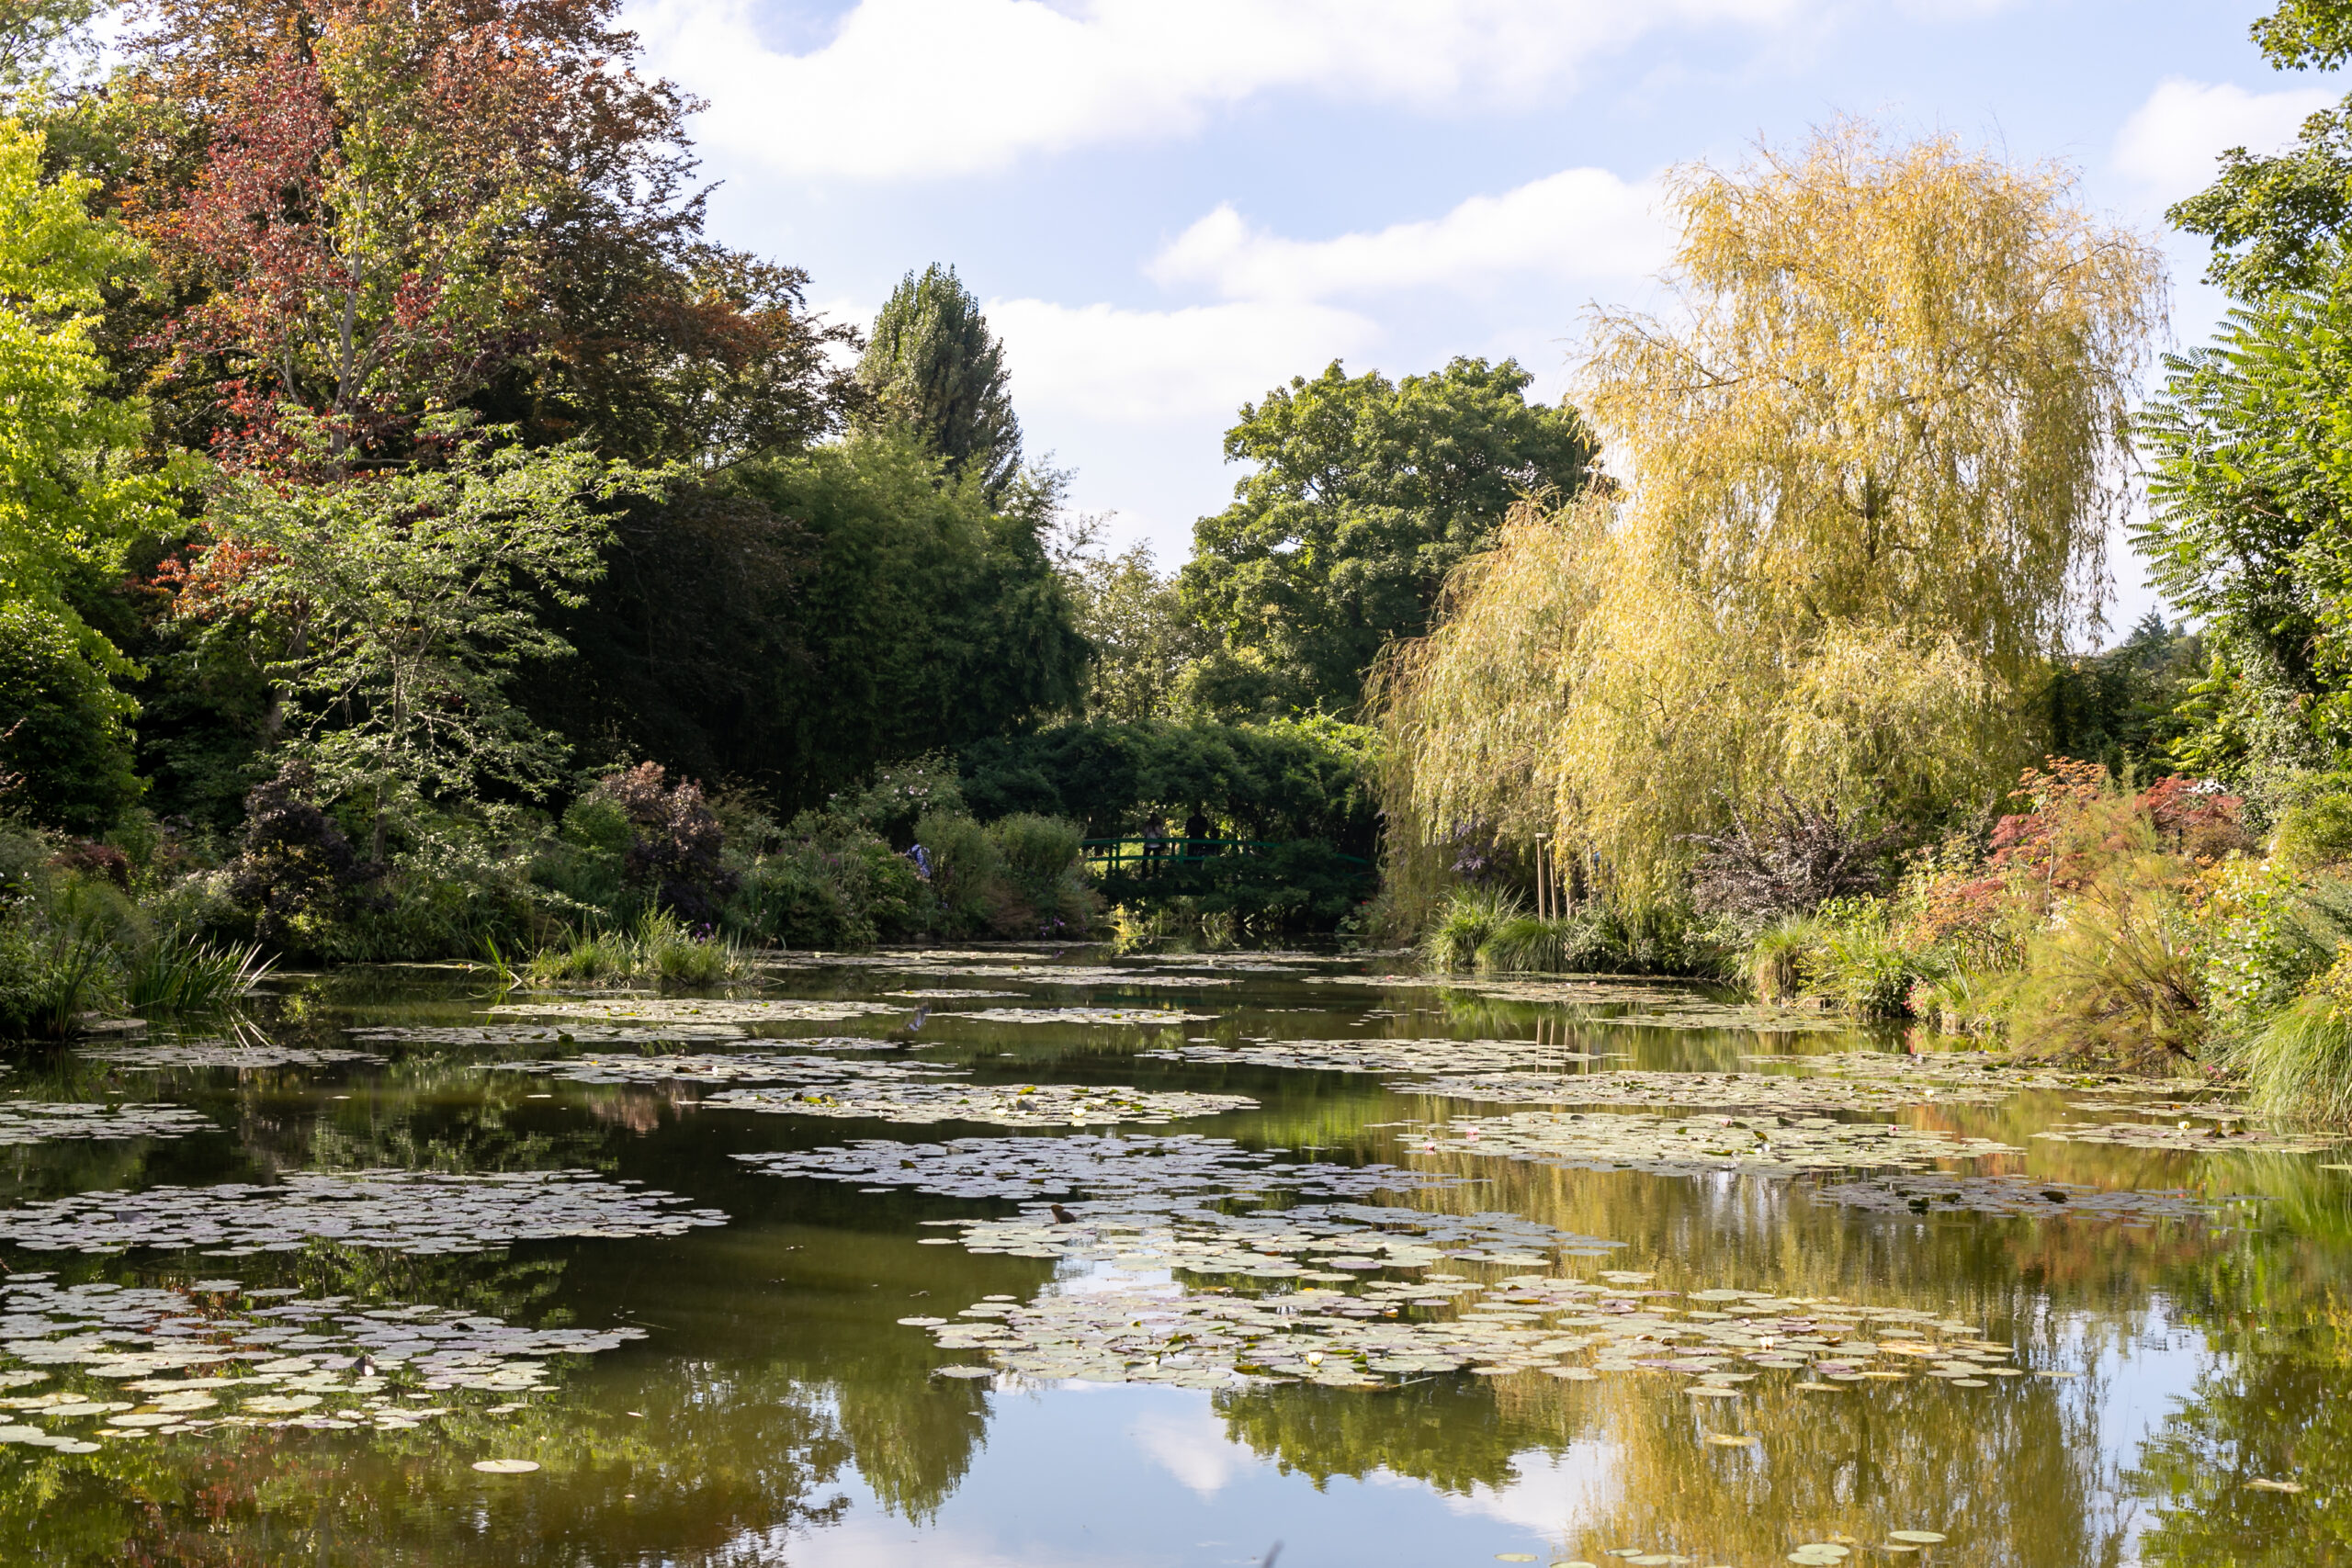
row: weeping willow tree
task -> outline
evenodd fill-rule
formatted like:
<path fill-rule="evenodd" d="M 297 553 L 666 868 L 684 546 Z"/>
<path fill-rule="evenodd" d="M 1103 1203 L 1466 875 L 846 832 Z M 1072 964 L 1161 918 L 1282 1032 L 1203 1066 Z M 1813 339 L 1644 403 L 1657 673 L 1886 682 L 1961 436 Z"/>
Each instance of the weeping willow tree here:
<path fill-rule="evenodd" d="M 1925 820 L 1959 801 L 1989 799 L 2031 750 L 2031 692 L 2071 626 L 2095 621 L 2105 588 L 2104 540 L 2128 499 L 2129 397 L 2165 305 L 2159 257 L 2138 236 L 2104 227 L 2082 208 L 2063 166 L 2015 166 L 1943 138 L 1897 145 L 1869 126 L 1847 122 L 1736 170 L 1687 167 L 1668 186 L 1682 227 L 1665 316 L 1597 312 L 1578 395 L 1625 483 L 1552 515 L 1523 509 L 1492 549 L 1457 570 L 1432 635 L 1395 648 L 1378 682 L 1389 735 L 1391 829 L 1425 847 L 1474 829 L 1523 840 L 1542 831 L 1598 852 L 1614 898 L 1634 908 L 1671 893 L 1687 863 L 1690 840 L 1779 789 L 1871 814 Z"/>

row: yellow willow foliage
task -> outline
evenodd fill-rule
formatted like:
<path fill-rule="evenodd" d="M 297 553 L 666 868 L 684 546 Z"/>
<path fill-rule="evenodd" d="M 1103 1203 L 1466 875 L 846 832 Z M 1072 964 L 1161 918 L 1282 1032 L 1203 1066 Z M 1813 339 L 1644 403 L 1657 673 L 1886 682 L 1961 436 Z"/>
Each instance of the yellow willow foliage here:
<path fill-rule="evenodd" d="M 1742 170 L 1683 169 L 1670 185 L 1683 221 L 1675 321 L 1600 314 L 1580 397 L 1632 479 L 1617 498 L 1588 498 L 1552 518 L 1524 513 L 1455 576 L 1433 635 L 1393 652 L 1377 682 L 1391 733 L 1390 819 L 1432 838 L 1478 821 L 1517 840 L 1545 830 L 1600 852 L 1620 900 L 1641 904 L 1669 892 L 1698 834 L 1776 789 L 1914 816 L 1993 794 L 2031 748 L 2030 679 L 2102 592 L 2107 527 L 2127 502 L 2128 394 L 2164 307 L 2160 262 L 2143 241 L 2095 224 L 2058 167 L 2016 168 L 1940 139 L 1892 148 L 1871 128 L 1846 123 L 1819 135 L 1793 159 L 1766 153 Z"/>

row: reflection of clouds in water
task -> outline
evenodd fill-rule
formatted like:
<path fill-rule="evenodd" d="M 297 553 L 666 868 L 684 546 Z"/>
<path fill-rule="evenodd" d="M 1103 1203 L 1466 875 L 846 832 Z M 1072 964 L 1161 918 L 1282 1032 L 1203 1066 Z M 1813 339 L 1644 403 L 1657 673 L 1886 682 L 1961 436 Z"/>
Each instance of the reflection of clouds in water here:
<path fill-rule="evenodd" d="M 1205 1500 L 1211 1499 L 1239 1475 L 1267 1467 L 1247 1449 L 1227 1438 L 1225 1423 L 1209 1406 L 1201 1405 L 1181 1412 L 1153 1412 L 1131 1424 L 1127 1432 L 1139 1449 L 1193 1493 Z"/>
<path fill-rule="evenodd" d="M 1572 1443 L 1559 1457 L 1526 1451 L 1513 1459 L 1514 1479 L 1503 1488 L 1476 1483 L 1466 1493 L 1435 1492 L 1432 1495 L 1454 1515 L 1491 1518 L 1555 1539 L 1587 1528 L 1614 1506 L 1621 1494 L 1609 1444 L 1588 1440 Z M 1367 1477 L 1371 1484 L 1430 1491 L 1427 1482 L 1382 1470 Z"/>

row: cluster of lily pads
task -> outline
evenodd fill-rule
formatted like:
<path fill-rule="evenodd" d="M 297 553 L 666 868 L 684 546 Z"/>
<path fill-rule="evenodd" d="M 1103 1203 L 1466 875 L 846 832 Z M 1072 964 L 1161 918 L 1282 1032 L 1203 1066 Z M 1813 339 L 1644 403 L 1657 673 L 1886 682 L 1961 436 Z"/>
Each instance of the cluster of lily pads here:
<path fill-rule="evenodd" d="M 1852 1079 L 1779 1074 L 1625 1071 L 1576 1074 L 1471 1073 L 1392 1082 L 1388 1087 L 1400 1093 L 1502 1103 L 1682 1107 L 1812 1113 L 1828 1111 L 1884 1111 L 1921 1103 L 1995 1102 L 2011 1092 L 1998 1085 L 1914 1083 L 1893 1079 Z"/>
<path fill-rule="evenodd" d="M 487 1010 L 491 1014 L 575 1018 L 608 1022 L 672 1026 L 684 1023 L 718 1023 L 730 1024 L 821 1021 L 836 1022 L 871 1016 L 901 1014 L 910 1010 L 900 1005 L 866 1000 L 836 998 L 809 1000 L 630 997 L 627 998 L 496 1003 Z"/>
<path fill-rule="evenodd" d="M 1641 1171 L 1680 1176 L 1726 1170 L 1771 1175 L 1854 1168 L 1907 1168 L 1938 1161 L 2020 1152 L 1995 1140 L 1901 1124 L 1838 1122 L 1826 1117 L 1699 1115 L 1677 1119 L 1655 1115 L 1599 1112 L 1520 1112 L 1505 1116 L 1463 1117 L 1440 1122 L 1401 1122 L 1407 1147 L 1419 1152 L 1482 1155 L 1591 1171 Z"/>
<path fill-rule="evenodd" d="M 224 1068 L 255 1070 L 293 1066 L 314 1067 L 358 1063 L 379 1064 L 386 1059 L 376 1053 L 354 1048 L 290 1046 L 266 1040 L 202 1039 L 83 1047 L 80 1055 L 126 1069 L 141 1071 L 175 1068 Z"/>
<path fill-rule="evenodd" d="M 1274 1190 L 1319 1196 L 1357 1196 L 1458 1184 L 1458 1179 L 1378 1164 L 1353 1166 L 1285 1159 L 1291 1149 L 1246 1150 L 1232 1140 L 1194 1134 L 1130 1135 L 1081 1134 L 1059 1136 L 970 1137 L 920 1144 L 878 1139 L 805 1151 L 739 1154 L 732 1156 L 772 1175 L 806 1177 L 877 1188 L 906 1188 L 930 1194 L 969 1199 L 1062 1199 L 1082 1191 L 1100 1199 L 1259 1197 Z"/>
<path fill-rule="evenodd" d="M 1176 1284 L 1098 1280 L 1027 1303 L 987 1297 L 951 1318 L 901 1319 L 933 1333 L 942 1349 L 984 1351 L 991 1366 L 941 1370 L 958 1376 L 1005 1371 L 1031 1378 L 1227 1387 L 1257 1382 L 1307 1382 L 1357 1388 L 1465 1370 L 1483 1376 L 1531 1372 L 1582 1382 L 1611 1374 L 1684 1374 L 1687 1397 L 1737 1402 L 1748 1382 L 1781 1376 L 1803 1391 L 1828 1393 L 1864 1384 L 1925 1380 L 1972 1389 L 2021 1375 L 2008 1346 L 1988 1340 L 1975 1325 L 1932 1311 L 1713 1288 L 1686 1295 L 1642 1288 L 1651 1275 L 1610 1270 L 1594 1280 L 1531 1272 L 1489 1283 L 1455 1274 L 1369 1284 L 1352 1292 L 1313 1286 L 1272 1296 L 1188 1291 Z"/>
<path fill-rule="evenodd" d="M 982 1021 L 1015 1023 L 1066 1023 L 1165 1026 L 1194 1021 L 1206 1021 L 1216 1016 L 1170 1010 L 1104 1007 L 1066 1007 L 1062 1008 L 994 1008 L 958 1013 L 951 1016 Z"/>
<path fill-rule="evenodd" d="M 457 1175 L 401 1170 L 366 1170 L 347 1173 L 292 1173 L 275 1185 L 225 1183 L 199 1188 L 160 1186 L 140 1191 L 96 1190 L 0 1211 L 0 1239 L 32 1250 L 112 1253 L 129 1248 L 205 1249 L 207 1256 L 233 1257 L 302 1249 L 315 1240 L 421 1256 L 480 1252 L 526 1240 L 668 1235 L 727 1223 L 723 1211 L 687 1207 L 689 1200 L 631 1181 L 611 1181 L 583 1170 Z"/>
<path fill-rule="evenodd" d="M 1256 1108 L 1257 1100 L 1247 1096 L 1167 1090 L 1146 1090 L 1121 1085 L 1030 1084 L 982 1085 L 922 1081 L 910 1074 L 890 1082 L 874 1079 L 842 1082 L 829 1089 L 776 1088 L 732 1089 L 709 1097 L 703 1103 L 708 1107 L 769 1113 L 876 1120 L 903 1124 L 961 1121 L 1012 1126 L 1082 1125 L 1125 1123 L 1165 1124 L 1171 1121 Z"/>
<path fill-rule="evenodd" d="M 62 1140 L 173 1139 L 215 1128 L 211 1120 L 201 1112 L 174 1104 L 155 1102 L 107 1105 L 80 1102 L 49 1102 L 12 1100 L 0 1102 L 0 1145 L 25 1145 Z"/>
<path fill-rule="evenodd" d="M 1920 1214 L 1962 1212 L 2002 1217 L 2086 1217 L 2143 1224 L 2162 1219 L 2205 1219 L 2221 1211 L 2226 1203 L 2252 1199 L 2206 1199 L 2182 1190 L 2109 1190 L 2028 1175 L 1959 1176 L 1937 1171 L 1883 1175 L 1818 1187 L 1812 1195 L 1816 1202 L 1891 1213 Z"/>
<path fill-rule="evenodd" d="M 2123 1122 L 2059 1124 L 2032 1133 L 2034 1139 L 2060 1142 L 2103 1145 L 2144 1150 L 2209 1153 L 2229 1150 L 2249 1150 L 2277 1153 L 2310 1153 L 2330 1149 L 2344 1141 L 2340 1136 L 2279 1128 L 2221 1126 L 2209 1120 L 2183 1118 L 2167 1123 Z"/>
<path fill-rule="evenodd" d="M 351 1037 L 372 1043 L 484 1047 L 566 1044 L 598 1046 L 745 1040 L 750 1032 L 731 1022 L 674 1021 L 654 1027 L 596 1024 L 374 1027 L 348 1031 Z M 812 1041 L 795 1040 L 796 1046 L 818 1043 Z"/>
<path fill-rule="evenodd" d="M 524 1072 L 588 1084 L 647 1083 L 673 1081 L 726 1083 L 747 1082 L 780 1083 L 832 1088 L 854 1085 L 889 1088 L 922 1078 L 961 1076 L 967 1069 L 925 1063 L 845 1061 L 824 1056 L 741 1054 L 588 1055 L 546 1060 L 483 1063 L 483 1070 Z"/>
<path fill-rule="evenodd" d="M 1233 1065 L 1363 1074 L 1498 1073 L 1545 1066 L 1594 1060 L 1592 1055 L 1527 1040 L 1366 1038 L 1332 1040 L 1250 1039 L 1230 1045 L 1199 1041 L 1137 1053 L 1140 1057 L 1223 1066 Z"/>
<path fill-rule="evenodd" d="M 1978 1085 L 2011 1093 L 2028 1090 L 2064 1090 L 2106 1094 L 2177 1093 L 2183 1087 L 2178 1080 L 2052 1066 L 2017 1059 L 2008 1055 L 1973 1050 L 1943 1050 L 1915 1053 L 1860 1051 L 1749 1055 L 1743 1059 L 1835 1077 L 1893 1080 L 1907 1084 Z"/>
<path fill-rule="evenodd" d="M 1739 1030 L 1768 1034 L 1842 1030 L 1849 1026 L 1845 1020 L 1813 1010 L 1715 1001 L 1696 991 L 1668 985 L 1610 979 L 1545 980 L 1391 974 L 1306 976 L 1307 983 L 1363 985 L 1386 989 L 1442 988 L 1510 1001 L 1557 1004 L 1594 1010 L 1593 1021 L 1658 1028 Z"/>
<path fill-rule="evenodd" d="M 1195 1200 L 1136 1198 L 1080 1203 L 1013 1218 L 924 1222 L 959 1230 L 952 1240 L 970 1251 L 1109 1264 L 1122 1269 L 1152 1269 L 1220 1277 L 1350 1283 L 1367 1271 L 1417 1270 L 1453 1261 L 1539 1266 L 1554 1256 L 1604 1257 L 1622 1243 L 1576 1235 L 1508 1213 L 1455 1213 L 1366 1203 L 1322 1202 L 1247 1213 L 1228 1213 Z"/>
<path fill-rule="evenodd" d="M 86 1454 L 100 1442 L 250 1428 L 404 1431 L 460 1411 L 503 1414 L 522 1407 L 516 1399 L 546 1386 L 548 1358 L 602 1352 L 645 1335 L 641 1328 L 529 1330 L 458 1308 L 389 1303 L 364 1306 L 345 1296 L 308 1297 L 290 1288 L 245 1291 L 235 1280 L 200 1280 L 183 1290 L 56 1284 L 48 1273 L 15 1274 L 0 1292 L 0 1387 L 17 1391 L 63 1376 L 85 1386 L 0 1396 L 0 1443 Z"/>

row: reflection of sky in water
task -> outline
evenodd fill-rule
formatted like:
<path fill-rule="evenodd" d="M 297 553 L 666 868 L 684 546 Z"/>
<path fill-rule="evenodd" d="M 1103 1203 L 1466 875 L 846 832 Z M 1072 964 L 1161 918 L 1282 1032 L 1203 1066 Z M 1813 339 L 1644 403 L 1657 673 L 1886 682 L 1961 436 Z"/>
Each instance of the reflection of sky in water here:
<path fill-rule="evenodd" d="M 888 1514 L 853 1480 L 847 1487 L 855 1503 L 844 1522 L 795 1540 L 789 1559 L 795 1568 L 1002 1568 L 1068 1564 L 1148 1568 L 1257 1564 L 1278 1540 L 1280 1568 L 1420 1568 L 1442 1562 L 1491 1562 L 1496 1552 L 1530 1551 L 1549 1562 L 1564 1522 L 1589 1512 L 1595 1491 L 1608 1486 L 1607 1464 L 1594 1445 L 1577 1444 L 1561 1461 L 1530 1454 L 1511 1484 L 1446 1496 L 1425 1483 L 1377 1471 L 1363 1481 L 1334 1476 L 1321 1488 L 1230 1439 L 1206 1393 L 1185 1390 L 1067 1384 L 1032 1393 L 994 1395 L 986 1449 L 934 1520 L 922 1528 Z"/>

